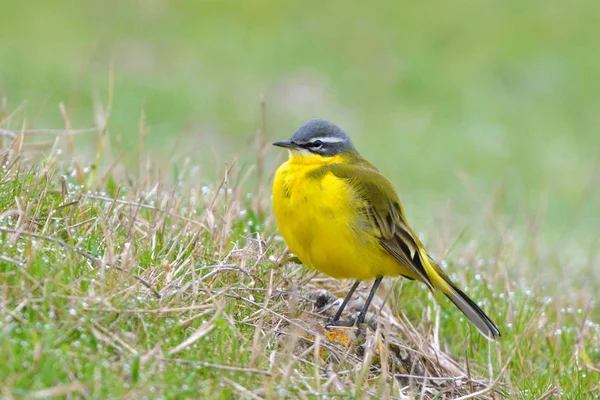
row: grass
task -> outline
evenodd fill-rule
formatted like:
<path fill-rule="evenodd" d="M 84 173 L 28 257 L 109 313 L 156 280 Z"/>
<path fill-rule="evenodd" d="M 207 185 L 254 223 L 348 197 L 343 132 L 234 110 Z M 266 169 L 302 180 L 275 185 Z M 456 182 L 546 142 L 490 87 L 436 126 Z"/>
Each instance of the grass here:
<path fill-rule="evenodd" d="M 598 35 L 593 35 L 600 13 L 597 0 L 585 0 L 573 5 L 558 1 L 456 2 L 432 6 L 424 2 L 278 2 L 266 0 L 227 2 L 170 2 L 162 0 L 88 2 L 61 0 L 49 3 L 8 2 L 0 15 L 0 227 L 0 357 L 0 397 L 253 397 L 318 397 L 316 392 L 355 398 L 390 393 L 454 398 L 484 389 L 486 398 L 587 398 L 598 392 L 600 291 L 598 217 L 600 165 Z M 495 345 L 482 340 L 444 298 L 434 298 L 416 283 L 387 278 L 377 300 L 389 299 L 381 311 L 379 331 L 360 336 L 327 336 L 319 324 L 331 310 L 329 294 L 343 297 L 350 283 L 326 279 L 288 261 L 270 213 L 269 176 L 283 155 L 255 144 L 258 130 L 261 143 L 287 138 L 304 120 L 324 116 L 345 128 L 362 154 L 375 163 L 397 186 L 411 221 L 432 253 L 500 325 L 504 339 Z M 191 337 L 196 341 L 176 352 L 169 353 Z"/>
<path fill-rule="evenodd" d="M 269 211 L 269 180 L 263 171 L 255 179 L 259 188 L 248 194 L 244 182 L 264 167 L 263 150 L 257 150 L 256 167 L 241 168 L 233 162 L 221 167 L 221 180 L 203 183 L 193 163 L 177 169 L 150 161 L 141 149 L 137 172 L 115 160 L 106 146 L 97 146 L 97 156 L 88 158 L 67 151 L 74 139 L 67 131 L 40 144 L 25 133 L 3 130 L 0 212 L 0 358 L 1 393 L 4 398 L 231 398 L 359 398 L 398 396 L 429 398 L 598 398 L 598 361 L 600 357 L 600 327 L 597 323 L 598 307 L 585 289 L 557 292 L 559 286 L 512 278 L 511 270 L 525 264 L 560 270 L 560 260 L 537 249 L 535 240 L 522 241 L 522 231 L 503 225 L 504 217 L 488 210 L 502 232 L 502 246 L 480 235 L 477 242 L 461 240 L 460 226 L 447 216 L 440 223 L 439 235 L 425 239 L 438 255 L 453 250 L 445 262 L 450 272 L 499 324 L 504 337 L 496 343 L 485 341 L 449 303 L 415 283 L 387 278 L 373 306 L 374 329 L 333 333 L 324 331 L 322 324 L 336 296 L 342 296 L 350 283 L 324 278 L 290 261 Z M 105 167 L 89 168 L 95 158 Z"/>
<path fill-rule="evenodd" d="M 85 2 L 62 0 L 30 7 L 24 2 L 10 2 L 1 14 L 0 93 L 10 99 L 9 108 L 16 111 L 14 125 L 25 121 L 25 127 L 61 127 L 63 120 L 56 106 L 62 102 L 73 120 L 73 128 L 92 125 L 97 98 L 107 98 L 107 71 L 113 67 L 114 106 L 109 123 L 110 140 L 126 149 L 135 149 L 140 109 L 145 111 L 148 151 L 161 160 L 169 158 L 162 153 L 180 139 L 180 160 L 189 157 L 203 168 L 207 179 L 217 177 L 213 152 L 228 160 L 240 155 L 240 161 L 251 163 L 244 151 L 259 125 L 258 99 L 263 95 L 269 107 L 269 140 L 285 139 L 303 122 L 312 117 L 326 117 L 344 127 L 367 158 L 377 159 L 379 167 L 396 182 L 419 227 L 433 233 L 430 211 L 449 200 L 460 224 L 472 220 L 472 209 L 478 205 L 473 196 L 462 196 L 465 184 L 456 180 L 458 173 L 481 193 L 491 192 L 504 181 L 504 198 L 496 203 L 500 213 L 514 215 L 516 224 L 526 224 L 529 216 L 543 211 L 546 240 L 564 234 L 577 236 L 576 242 L 595 238 L 599 191 L 585 191 L 598 169 L 600 139 L 597 116 L 600 75 L 595 55 L 600 39 L 593 35 L 600 11 L 596 0 L 582 0 L 573 7 L 562 1 L 516 0 L 478 4 L 465 0 L 432 8 L 428 3 L 376 1 L 369 3 L 324 2 L 231 1 L 171 2 L 163 0 Z M 576 230 L 567 231 L 577 213 Z"/>

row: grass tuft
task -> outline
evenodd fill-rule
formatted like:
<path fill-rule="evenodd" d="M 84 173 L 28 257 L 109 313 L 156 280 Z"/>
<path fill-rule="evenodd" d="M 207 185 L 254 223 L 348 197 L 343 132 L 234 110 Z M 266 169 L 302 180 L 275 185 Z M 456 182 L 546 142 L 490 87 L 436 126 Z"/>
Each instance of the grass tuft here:
<path fill-rule="evenodd" d="M 453 276 L 499 324 L 503 337 L 499 342 L 488 342 L 445 300 L 429 293 L 418 283 L 387 278 L 374 302 L 368 325 L 362 329 L 325 330 L 322 326 L 349 287 L 291 262 L 268 210 L 270 182 L 264 169 L 264 117 L 256 167 L 242 169 L 233 162 L 223 166 L 222 179 L 212 184 L 198 180 L 195 166 L 186 163 L 174 173 L 144 157 L 140 138 L 138 167 L 134 174 L 118 158 L 110 159 L 105 146 L 106 124 L 99 122 L 100 139 L 96 154 L 88 158 L 74 155 L 73 137 L 88 131 L 52 131 L 51 142 L 36 143 L 31 132 L 0 131 L 4 139 L 0 153 L 0 352 L 0 389 L 5 397 L 46 398 L 56 396 L 92 398 L 330 398 L 536 398 L 598 396 L 600 327 L 589 315 L 598 315 L 597 306 L 585 292 L 555 293 L 513 278 L 517 260 L 551 261 L 523 246 L 501 246 L 485 259 L 476 244 L 453 243 L 453 257 L 443 261 Z M 257 191 L 247 194 L 245 182 L 256 172 Z M 504 232 L 505 243 L 518 243 L 518 235 Z M 349 313 L 358 311 L 361 299 L 349 305 Z M 368 289 L 362 286 L 357 292 L 364 297 Z M 446 231 L 456 231 L 449 220 Z"/>

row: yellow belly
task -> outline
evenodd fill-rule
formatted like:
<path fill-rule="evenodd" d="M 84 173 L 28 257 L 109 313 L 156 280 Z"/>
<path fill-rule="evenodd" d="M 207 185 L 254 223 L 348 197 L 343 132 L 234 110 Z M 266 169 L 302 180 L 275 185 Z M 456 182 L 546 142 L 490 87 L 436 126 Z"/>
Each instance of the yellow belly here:
<path fill-rule="evenodd" d="M 319 178 L 307 177 L 306 174 L 319 167 L 319 165 L 300 165 L 287 162 L 278 169 L 274 179 L 273 194 L 274 211 L 280 232 L 290 249 L 305 265 L 313 267 L 332 277 L 365 280 L 385 275 L 412 275 L 408 269 L 402 266 L 382 248 L 377 239 L 361 228 L 364 224 L 358 209 L 360 202 L 353 190 L 341 179 L 329 174 Z"/>

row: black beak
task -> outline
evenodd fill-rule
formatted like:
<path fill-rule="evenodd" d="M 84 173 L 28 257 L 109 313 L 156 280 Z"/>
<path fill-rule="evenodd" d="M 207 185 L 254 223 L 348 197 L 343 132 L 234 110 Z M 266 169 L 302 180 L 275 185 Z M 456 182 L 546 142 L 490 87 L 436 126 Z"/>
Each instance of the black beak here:
<path fill-rule="evenodd" d="M 273 142 L 272 145 L 276 146 L 290 149 L 294 149 L 298 148 L 298 145 L 289 140 L 284 140 L 286 141 L 281 141 Z"/>

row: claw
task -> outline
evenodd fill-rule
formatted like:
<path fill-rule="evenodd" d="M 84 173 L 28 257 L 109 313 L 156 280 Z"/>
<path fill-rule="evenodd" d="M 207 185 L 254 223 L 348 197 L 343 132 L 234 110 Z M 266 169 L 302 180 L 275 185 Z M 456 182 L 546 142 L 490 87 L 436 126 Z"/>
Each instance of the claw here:
<path fill-rule="evenodd" d="M 344 321 L 340 320 L 334 320 L 333 318 L 329 318 L 325 324 L 325 328 L 332 327 L 352 327 L 356 324 L 354 319 Z"/>

